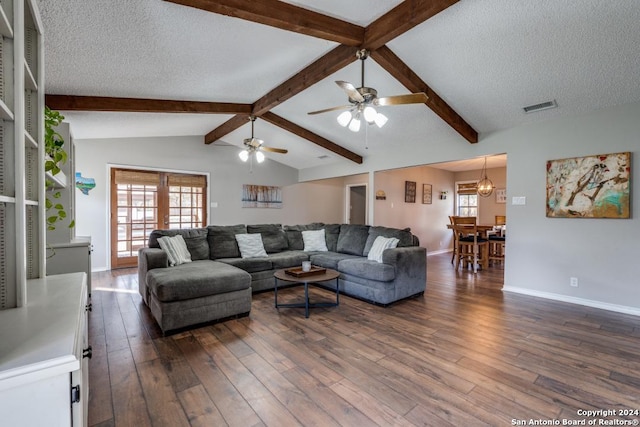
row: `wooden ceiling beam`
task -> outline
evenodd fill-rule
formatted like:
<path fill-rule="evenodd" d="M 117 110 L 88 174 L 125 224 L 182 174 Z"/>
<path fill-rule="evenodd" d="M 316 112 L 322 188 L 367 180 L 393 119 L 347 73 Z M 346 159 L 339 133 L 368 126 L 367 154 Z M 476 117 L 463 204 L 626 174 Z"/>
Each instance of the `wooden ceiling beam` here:
<path fill-rule="evenodd" d="M 169 100 L 153 99 L 107 97 L 62 95 L 46 94 L 44 103 L 51 109 L 63 111 L 88 111 L 121 112 L 164 113 L 191 113 L 214 114 L 250 114 L 251 110 L 250 104 Z"/>
<path fill-rule="evenodd" d="M 324 39 L 351 46 L 359 46 L 364 38 L 364 28 L 354 24 L 291 4 L 276 0 L 249 1 L 245 0 L 164 0 L 169 2 L 200 9 L 214 13 L 238 18 L 302 34 Z"/>
<path fill-rule="evenodd" d="M 204 139 L 206 144 L 210 144 L 239 128 L 248 122 L 249 114 L 238 114 L 207 134 L 206 134 Z"/>
<path fill-rule="evenodd" d="M 322 80 L 337 71 L 356 60 L 356 48 L 344 45 L 340 45 L 299 72 L 269 92 L 254 103 L 252 112 L 254 116 L 259 116 Z"/>
<path fill-rule="evenodd" d="M 315 144 L 334 153 L 358 164 L 363 164 L 363 158 L 359 155 L 316 134 L 271 112 L 266 112 L 260 117 L 264 120 L 285 130 L 290 132 Z"/>
<path fill-rule="evenodd" d="M 460 0 L 405 0 L 387 13 L 376 20 L 366 27 L 362 47 L 371 50 L 376 50 L 407 31 L 420 24 L 459 1 Z"/>
<path fill-rule="evenodd" d="M 425 104 L 454 129 L 471 143 L 478 143 L 478 133 L 456 112 L 395 54 L 386 46 L 383 46 L 371 52 L 371 58 L 373 59 L 396 79 L 412 92 L 425 92 L 429 98 Z"/>

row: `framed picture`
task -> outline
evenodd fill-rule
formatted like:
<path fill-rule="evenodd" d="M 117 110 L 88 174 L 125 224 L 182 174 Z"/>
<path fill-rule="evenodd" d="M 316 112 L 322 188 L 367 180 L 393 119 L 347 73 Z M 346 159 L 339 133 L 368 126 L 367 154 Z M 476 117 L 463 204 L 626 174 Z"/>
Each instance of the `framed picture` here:
<path fill-rule="evenodd" d="M 430 184 L 423 184 L 423 188 L 422 201 L 423 204 L 431 204 L 432 202 L 432 185 Z"/>
<path fill-rule="evenodd" d="M 405 181 L 405 203 L 415 203 L 416 197 L 416 182 L 410 181 Z"/>
<path fill-rule="evenodd" d="M 498 189 L 497 188 L 495 192 L 496 198 L 496 203 L 503 204 L 507 203 L 506 202 L 506 189 L 502 188 Z"/>
<path fill-rule="evenodd" d="M 630 218 L 630 191 L 631 161 L 629 152 L 588 156 L 548 161 L 546 167 L 547 180 L 546 185 L 546 216 L 561 218 Z"/>
<path fill-rule="evenodd" d="M 275 186 L 251 185 L 245 184 L 244 183 L 242 191 L 242 208 L 275 208 L 277 209 L 282 208 L 282 191 L 281 187 Z"/>

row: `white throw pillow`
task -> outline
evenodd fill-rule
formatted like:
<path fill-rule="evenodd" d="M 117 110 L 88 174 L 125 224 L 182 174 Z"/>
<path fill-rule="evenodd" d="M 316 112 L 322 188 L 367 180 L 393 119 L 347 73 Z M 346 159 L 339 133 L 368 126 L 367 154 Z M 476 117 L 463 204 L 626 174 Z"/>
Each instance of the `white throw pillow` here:
<path fill-rule="evenodd" d="M 264 247 L 261 235 L 260 233 L 250 233 L 246 234 L 236 234 L 235 236 L 242 258 L 268 257 Z"/>
<path fill-rule="evenodd" d="M 180 235 L 176 235 L 174 236 L 164 236 L 158 239 L 158 242 L 162 250 L 166 252 L 167 254 L 170 266 L 176 266 L 185 263 L 192 262 L 190 253 L 187 248 L 184 238 Z"/>
<path fill-rule="evenodd" d="M 304 244 L 304 251 L 329 251 L 326 245 L 325 236 L 325 229 L 319 230 L 312 230 L 302 231 L 302 235 Z"/>
<path fill-rule="evenodd" d="M 399 242 L 399 239 L 391 237 L 392 238 L 388 238 L 381 236 L 377 236 L 368 254 L 368 260 L 376 261 L 382 264 L 382 256 L 385 249 L 395 248 Z"/>

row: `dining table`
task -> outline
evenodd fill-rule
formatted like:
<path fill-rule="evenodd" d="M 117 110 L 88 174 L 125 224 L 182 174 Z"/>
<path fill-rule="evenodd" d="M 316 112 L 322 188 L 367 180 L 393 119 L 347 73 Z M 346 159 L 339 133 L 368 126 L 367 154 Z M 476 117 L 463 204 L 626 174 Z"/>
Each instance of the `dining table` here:
<path fill-rule="evenodd" d="M 494 229 L 494 225 L 479 224 L 475 225 L 471 224 L 458 224 L 457 227 L 470 228 L 468 229 L 473 230 L 474 228 L 478 231 L 479 237 L 486 238 L 487 238 L 487 233 L 488 231 L 492 231 Z M 446 224 L 448 229 L 452 229 L 454 225 L 450 224 Z"/>

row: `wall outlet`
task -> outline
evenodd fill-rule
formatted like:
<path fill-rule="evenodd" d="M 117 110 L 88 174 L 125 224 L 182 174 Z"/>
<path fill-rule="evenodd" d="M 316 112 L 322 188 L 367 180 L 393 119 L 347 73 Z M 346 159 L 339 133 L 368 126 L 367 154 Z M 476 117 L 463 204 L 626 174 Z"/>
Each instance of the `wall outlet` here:
<path fill-rule="evenodd" d="M 578 287 L 578 278 L 576 277 L 570 277 L 570 286 L 573 287 Z"/>

